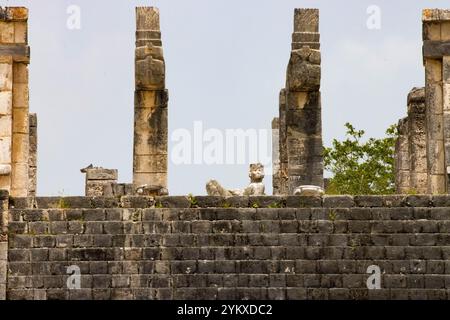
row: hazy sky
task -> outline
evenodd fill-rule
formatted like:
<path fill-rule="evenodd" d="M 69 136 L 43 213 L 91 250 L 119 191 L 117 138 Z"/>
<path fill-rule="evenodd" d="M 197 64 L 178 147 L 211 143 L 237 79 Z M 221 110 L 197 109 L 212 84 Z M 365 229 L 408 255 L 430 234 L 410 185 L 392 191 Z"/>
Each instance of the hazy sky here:
<path fill-rule="evenodd" d="M 38 113 L 39 154 L 38 191 L 39 195 L 82 195 L 84 191 L 84 177 L 78 170 L 89 164 L 119 169 L 120 182 L 131 182 L 132 166 L 135 16 L 134 6 L 156 6 L 160 8 L 163 43 L 167 69 L 167 86 L 170 95 L 169 110 L 169 135 L 181 127 L 193 131 L 194 121 L 202 121 L 204 129 L 270 129 L 271 119 L 278 114 L 278 95 L 285 82 L 286 67 L 289 60 L 294 7 L 316 7 L 320 9 L 320 25 L 322 52 L 322 96 L 324 144 L 328 146 L 332 139 L 344 137 L 344 123 L 348 121 L 375 137 L 382 136 L 386 128 L 406 114 L 406 96 L 411 87 L 425 84 L 421 53 L 421 9 L 431 7 L 450 7 L 449 1 L 400 0 L 396 1 L 272 0 L 166 0 L 158 1 L 66 0 L 0 1 L 1 6 L 23 5 L 30 8 L 29 41 L 31 48 L 30 81 L 30 111 Z M 177 165 L 169 163 L 169 190 L 171 194 L 205 194 L 204 185 L 208 179 L 215 178 L 228 187 L 244 187 L 248 182 L 247 165 Z M 81 10 L 81 30 L 67 29 L 67 7 L 77 5 Z M 381 28 L 373 31 L 367 28 L 367 7 L 377 5 L 381 11 Z M 265 180 L 267 189 L 271 193 L 271 178 L 269 174 Z"/>

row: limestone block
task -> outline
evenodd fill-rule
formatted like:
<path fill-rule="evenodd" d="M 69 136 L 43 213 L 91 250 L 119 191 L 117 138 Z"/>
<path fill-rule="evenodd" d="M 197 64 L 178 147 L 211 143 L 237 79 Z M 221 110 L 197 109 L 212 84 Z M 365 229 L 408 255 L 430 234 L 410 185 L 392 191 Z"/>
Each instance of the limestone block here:
<path fill-rule="evenodd" d="M 134 181 L 134 185 L 138 187 L 141 186 L 145 185 L 149 185 L 166 186 L 167 184 L 167 173 L 163 172 L 165 173 L 135 173 L 133 181 Z"/>
<path fill-rule="evenodd" d="M 292 42 L 296 42 L 305 43 L 303 42 L 319 43 L 320 39 L 320 34 L 316 32 L 294 32 L 292 35 Z"/>
<path fill-rule="evenodd" d="M 37 168 L 35 167 L 29 167 L 29 181 L 28 186 L 29 196 L 33 196 L 36 194 L 37 178 Z"/>
<path fill-rule="evenodd" d="M 155 90 L 164 89 L 165 85 L 165 63 L 163 60 L 159 60 L 155 58 L 148 54 L 144 59 L 136 60 L 135 73 L 136 87 L 140 89 Z"/>
<path fill-rule="evenodd" d="M 10 115 L 0 115 L 0 137 L 8 137 L 10 138 L 12 134 L 12 116 Z"/>
<path fill-rule="evenodd" d="M 151 132 L 143 133 L 135 132 L 134 137 L 134 153 L 137 155 L 165 154 L 167 154 L 167 136 L 162 132 L 149 133 Z"/>
<path fill-rule="evenodd" d="M 13 108 L 13 120 L 12 127 L 13 133 L 20 133 L 27 134 L 29 131 L 29 118 L 28 109 L 22 108 Z"/>
<path fill-rule="evenodd" d="M 441 83 L 436 83 L 427 85 L 426 90 L 427 112 L 428 114 L 433 115 L 441 115 L 443 112 L 443 88 Z"/>
<path fill-rule="evenodd" d="M 12 113 L 12 91 L 3 91 L 1 92 L 0 93 L 0 114 L 5 115 L 11 115 Z"/>
<path fill-rule="evenodd" d="M 422 21 L 434 21 L 439 20 L 439 10 L 437 9 L 423 9 L 422 14 Z"/>
<path fill-rule="evenodd" d="M 438 83 L 442 81 L 442 60 L 440 59 L 426 59 L 425 64 L 425 69 L 426 83 L 434 83 L 438 82 Z"/>
<path fill-rule="evenodd" d="M 152 7 L 137 7 L 136 10 L 136 29 L 139 30 L 156 30 L 156 31 L 160 30 L 160 16 L 158 8 Z"/>
<path fill-rule="evenodd" d="M 440 41 L 441 39 L 441 24 L 439 23 L 433 23 L 429 22 L 431 23 L 424 23 L 423 26 L 423 40 Z"/>
<path fill-rule="evenodd" d="M 118 178 L 118 170 L 116 169 L 92 168 L 94 169 L 87 169 L 86 172 L 86 179 L 89 180 L 117 180 Z"/>
<path fill-rule="evenodd" d="M 442 115 L 437 115 L 433 117 L 429 117 L 432 119 L 429 119 L 428 124 L 429 129 L 428 132 L 428 137 L 431 141 L 438 140 L 442 140 L 444 136 L 443 117 Z"/>
<path fill-rule="evenodd" d="M 11 164 L 11 137 L 1 137 L 0 140 L 0 164 Z"/>
<path fill-rule="evenodd" d="M 417 88 L 419 87 L 415 87 L 408 93 L 407 104 L 409 105 L 415 103 L 421 103 L 425 102 L 425 88 L 423 87 Z"/>
<path fill-rule="evenodd" d="M 415 192 L 419 194 L 423 194 L 427 193 L 427 189 L 428 175 L 426 172 L 421 172 L 423 173 L 417 172 L 419 173 L 411 173 L 410 181 L 411 187 Z"/>
<path fill-rule="evenodd" d="M 15 163 L 21 163 L 28 164 L 29 144 L 29 139 L 28 134 L 16 133 L 12 135 L 12 162 Z"/>
<path fill-rule="evenodd" d="M 27 65 L 23 63 L 14 63 L 13 66 L 13 75 L 14 83 L 17 84 L 28 84 L 29 80 L 29 71 Z"/>
<path fill-rule="evenodd" d="M 27 22 L 20 21 L 22 22 L 14 22 L 14 32 L 15 30 L 14 42 L 20 44 L 24 44 L 28 43 L 28 29 Z"/>
<path fill-rule="evenodd" d="M 16 83 L 14 81 L 13 98 L 13 107 L 16 108 L 28 108 L 29 98 L 29 93 L 28 84 Z"/>
<path fill-rule="evenodd" d="M 14 27 L 14 23 L 0 21 L 0 43 L 9 44 L 14 43 L 15 39 Z"/>
<path fill-rule="evenodd" d="M 134 155 L 134 172 L 167 172 L 168 168 L 168 158 L 167 154 L 156 154 L 152 155 Z"/>
<path fill-rule="evenodd" d="M 429 188 L 428 192 L 432 194 L 442 194 L 446 192 L 445 189 L 446 180 L 445 175 L 435 175 L 431 174 L 429 178 Z"/>
<path fill-rule="evenodd" d="M 29 168 L 28 163 L 14 163 L 13 166 L 12 173 L 11 178 L 12 176 L 12 193 L 15 189 L 15 191 L 21 191 L 20 195 L 17 194 L 12 196 L 27 196 L 28 188 L 28 182 L 29 178 L 28 173 Z"/>
<path fill-rule="evenodd" d="M 450 84 L 450 56 L 444 56 L 442 60 L 443 67 L 443 80 L 444 84 Z M 448 89 L 447 87 L 447 91 L 448 93 Z"/>
<path fill-rule="evenodd" d="M 3 190 L 10 190 L 11 184 L 11 175 L 0 175 L 0 189 Z"/>
<path fill-rule="evenodd" d="M 299 50 L 296 50 L 291 53 L 291 58 L 288 66 L 286 87 L 291 91 L 314 91 L 320 89 L 321 69 L 320 66 L 320 52 L 309 48 L 310 47 L 305 47 Z"/>
<path fill-rule="evenodd" d="M 26 21 L 28 18 L 28 9 L 24 7 L 9 7 L 1 8 L 0 6 L 0 20 L 5 21 Z"/>
<path fill-rule="evenodd" d="M 450 21 L 450 10 L 448 9 L 439 9 L 439 20 L 442 21 Z"/>
<path fill-rule="evenodd" d="M 295 9 L 294 18 L 294 32 L 319 32 L 319 9 L 301 9 Z"/>
<path fill-rule="evenodd" d="M 432 174 L 442 174 L 445 172 L 444 143 L 441 139 L 437 141 L 430 141 L 430 149 L 432 153 L 433 154 L 429 155 L 429 160 L 428 164 L 429 168 L 429 172 Z"/>
<path fill-rule="evenodd" d="M 12 70 L 12 64 L 6 63 L 0 63 L 0 91 L 12 91 L 13 74 Z"/>

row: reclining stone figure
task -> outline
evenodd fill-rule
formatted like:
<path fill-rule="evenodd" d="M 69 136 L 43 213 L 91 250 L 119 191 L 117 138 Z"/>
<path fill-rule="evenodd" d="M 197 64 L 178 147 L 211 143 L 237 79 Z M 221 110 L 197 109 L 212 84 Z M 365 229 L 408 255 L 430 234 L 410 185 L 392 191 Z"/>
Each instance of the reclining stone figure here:
<path fill-rule="evenodd" d="M 224 197 L 239 196 L 258 196 L 265 195 L 265 186 L 263 182 L 264 176 L 264 166 L 260 163 L 255 164 L 251 164 L 249 174 L 250 180 L 250 184 L 243 190 L 228 190 L 223 187 L 215 180 L 210 180 L 206 185 L 207 194 L 210 196 L 220 196 Z"/>

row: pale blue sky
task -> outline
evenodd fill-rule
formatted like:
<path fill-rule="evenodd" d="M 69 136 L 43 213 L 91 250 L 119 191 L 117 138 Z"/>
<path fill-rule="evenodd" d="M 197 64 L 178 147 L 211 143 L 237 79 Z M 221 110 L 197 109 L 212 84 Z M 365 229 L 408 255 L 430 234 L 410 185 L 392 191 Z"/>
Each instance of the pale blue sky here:
<path fill-rule="evenodd" d="M 414 86 L 424 85 L 424 75 L 421 54 L 421 9 L 429 7 L 450 7 L 448 1 L 419 1 L 415 0 L 383 1 L 369 1 L 297 0 L 166 0 L 160 1 L 74 0 L 0 1 L 2 6 L 24 5 L 30 8 L 29 35 L 32 56 L 30 68 L 30 110 L 38 113 L 39 129 L 39 152 L 38 191 L 39 195 L 81 195 L 84 191 L 84 177 L 78 170 L 89 163 L 110 168 L 118 168 L 121 182 L 131 182 L 132 164 L 135 6 L 156 6 L 160 8 L 163 43 L 167 69 L 167 87 L 170 93 L 169 112 L 170 133 L 179 128 L 193 129 L 193 121 L 203 121 L 204 128 L 233 129 L 270 129 L 271 119 L 278 114 L 278 92 L 284 85 L 286 67 L 289 59 L 294 7 L 318 7 L 321 14 L 323 132 L 325 146 L 334 138 L 343 138 L 344 123 L 348 121 L 372 136 L 382 136 L 386 128 L 406 113 L 406 94 Z M 247 165 L 184 165 L 169 165 L 169 191 L 173 194 L 205 194 L 204 185 L 208 179 L 215 178 L 228 187 L 242 187 L 247 184 Z M 369 30 L 366 26 L 368 5 L 378 5 L 381 10 L 381 30 Z M 78 5 L 81 9 L 81 30 L 66 29 L 68 5 Z M 267 190 L 271 192 L 271 179 L 269 175 L 265 180 Z"/>

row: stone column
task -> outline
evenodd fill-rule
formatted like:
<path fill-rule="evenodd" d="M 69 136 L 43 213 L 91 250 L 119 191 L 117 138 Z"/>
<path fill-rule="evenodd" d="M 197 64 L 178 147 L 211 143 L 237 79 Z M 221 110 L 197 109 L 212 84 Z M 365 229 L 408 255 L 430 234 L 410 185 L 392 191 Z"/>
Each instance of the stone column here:
<path fill-rule="evenodd" d="M 427 161 L 428 171 L 428 192 L 434 194 L 444 193 L 448 192 L 448 180 L 447 176 L 450 165 L 450 106 L 448 100 L 444 101 L 444 87 L 446 83 L 443 65 L 450 55 L 450 10 L 426 9 L 423 12 L 423 50 L 425 70 L 425 92 L 427 128 L 427 153 L 428 157 Z"/>
<path fill-rule="evenodd" d="M 286 124 L 287 172 L 289 180 L 288 194 L 292 194 L 299 185 L 313 185 L 323 187 L 323 146 L 322 142 L 320 82 L 321 78 L 321 61 L 319 27 L 319 9 L 295 9 L 294 30 L 291 56 L 287 70 L 286 93 Z"/>
<path fill-rule="evenodd" d="M 424 88 L 413 88 L 408 95 L 408 134 L 409 152 L 410 190 L 421 195 L 427 193 L 428 189 L 427 164 L 426 124 L 425 92 Z"/>
<path fill-rule="evenodd" d="M 0 188 L 10 191 L 11 195 L 17 197 L 27 196 L 28 192 L 29 131 L 28 116 L 29 103 L 28 80 L 29 48 L 27 44 L 27 31 L 28 9 L 20 7 L 0 8 Z"/>
<path fill-rule="evenodd" d="M 279 96 L 279 166 L 280 166 L 278 175 L 279 181 L 279 195 L 285 195 L 289 193 L 288 163 L 287 144 L 287 137 L 286 114 L 286 89 L 281 89 Z"/>
<path fill-rule="evenodd" d="M 397 128 L 399 135 L 395 147 L 395 178 L 396 192 L 400 194 L 406 194 L 410 192 L 410 165 L 409 161 L 410 155 L 409 149 L 408 126 L 408 117 L 399 120 Z"/>
<path fill-rule="evenodd" d="M 8 220 L 9 198 L 9 193 L 5 190 L 0 190 L 0 213 L 1 211 L 0 220 L 0 300 L 6 300 L 7 273 L 8 243 L 8 228 Z"/>
<path fill-rule="evenodd" d="M 37 117 L 34 113 L 29 115 L 29 177 L 28 192 L 29 196 L 36 196 L 37 186 L 37 145 L 38 147 L 37 140 Z"/>
<path fill-rule="evenodd" d="M 273 195 L 280 195 L 280 176 L 279 171 L 280 167 L 279 150 L 279 118 L 274 118 L 272 121 L 272 173 L 273 171 L 272 179 L 273 191 Z"/>
<path fill-rule="evenodd" d="M 135 66 L 135 79 L 136 83 L 135 100 L 134 143 L 133 172 L 133 182 L 135 189 L 145 185 L 156 186 L 167 189 L 168 145 L 168 93 L 165 87 L 165 67 L 161 39 L 159 15 L 159 10 L 152 7 L 138 7 L 136 11 L 137 19 Z"/>

